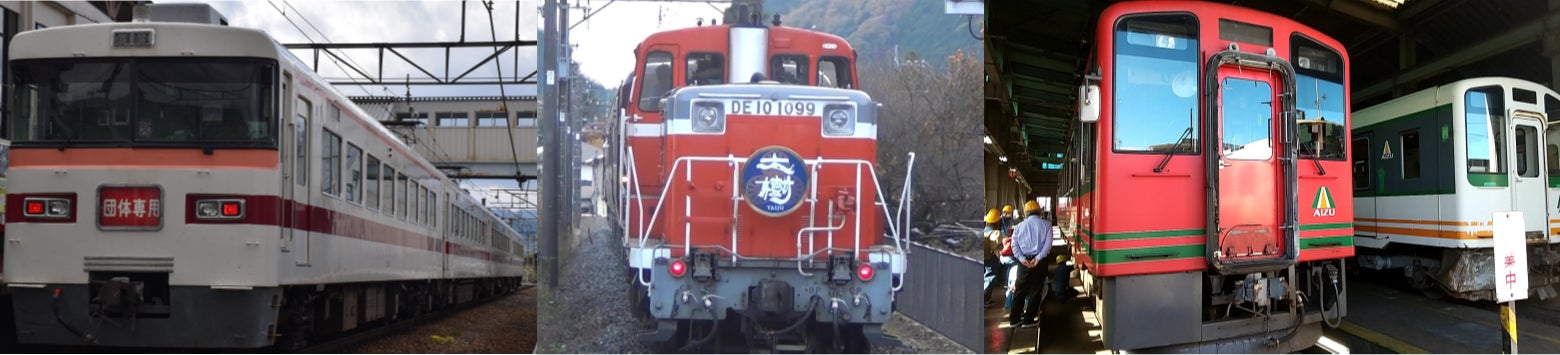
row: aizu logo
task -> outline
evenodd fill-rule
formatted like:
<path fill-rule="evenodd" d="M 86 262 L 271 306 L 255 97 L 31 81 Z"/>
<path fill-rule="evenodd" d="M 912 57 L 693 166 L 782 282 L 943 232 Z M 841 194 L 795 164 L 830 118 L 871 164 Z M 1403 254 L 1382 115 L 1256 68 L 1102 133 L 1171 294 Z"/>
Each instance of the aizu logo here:
<path fill-rule="evenodd" d="M 1326 186 L 1320 186 L 1313 200 L 1313 216 L 1320 217 L 1328 217 L 1336 215 L 1336 207 L 1335 202 L 1329 190 Z"/>

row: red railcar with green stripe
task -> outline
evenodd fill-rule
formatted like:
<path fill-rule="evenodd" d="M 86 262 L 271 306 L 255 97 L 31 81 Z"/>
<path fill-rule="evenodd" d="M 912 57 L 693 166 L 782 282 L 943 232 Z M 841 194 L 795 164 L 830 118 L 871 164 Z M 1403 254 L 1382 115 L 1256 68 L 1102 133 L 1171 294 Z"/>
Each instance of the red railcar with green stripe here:
<path fill-rule="evenodd" d="M 1095 302 L 1106 348 L 1129 350 L 1211 352 L 1292 352 L 1312 347 L 1321 335 L 1321 323 L 1337 324 L 1345 313 L 1343 259 L 1354 254 L 1349 125 L 1348 57 L 1340 43 L 1318 31 L 1283 17 L 1227 4 L 1173 1 L 1112 4 L 1099 17 L 1094 49 L 1078 97 L 1080 123 L 1073 124 L 1069 158 L 1062 171 L 1059 225 L 1080 268 L 1084 286 Z"/>

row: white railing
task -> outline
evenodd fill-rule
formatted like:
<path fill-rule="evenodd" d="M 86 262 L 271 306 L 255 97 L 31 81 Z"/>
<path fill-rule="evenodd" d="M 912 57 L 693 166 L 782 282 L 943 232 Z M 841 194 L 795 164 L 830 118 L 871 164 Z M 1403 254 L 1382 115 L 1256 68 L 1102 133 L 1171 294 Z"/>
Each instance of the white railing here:
<path fill-rule="evenodd" d="M 915 155 L 911 154 L 900 199 L 901 203 L 896 211 L 890 211 L 872 162 L 859 159 L 826 159 L 821 157 L 804 161 L 816 178 L 823 165 L 851 165 L 855 170 L 854 191 L 859 194 L 862 186 L 862 167 L 866 167 L 876 194 L 872 204 L 881 210 L 887 220 L 887 237 L 891 238 L 896 248 L 895 253 L 902 255 L 906 252 L 902 231 L 909 231 L 910 195 Z M 813 183 L 805 201 L 809 205 L 808 224 L 797 233 L 797 256 L 793 260 L 797 262 L 799 272 L 804 262 L 812 262 L 819 253 L 850 250 L 860 256 L 862 208 L 854 208 L 853 243 L 850 249 L 836 247 L 835 232 L 846 229 L 843 218 L 838 225 L 834 225 L 834 204 L 830 203 L 826 205 L 827 218 L 821 227 L 817 221 L 818 185 Z M 638 181 L 633 149 L 624 146 L 620 166 L 628 178 L 625 197 L 621 201 L 625 214 L 623 221 L 625 228 L 633 225 L 638 248 L 645 247 L 652 234 L 651 230 L 660 217 L 671 183 L 663 185 L 649 218 L 643 218 L 644 205 Z M 733 226 L 729 228 L 731 241 L 729 246 L 708 246 L 730 253 L 733 262 L 746 258 L 737 251 L 737 228 L 735 224 L 740 223 L 740 202 L 744 199 L 741 193 L 739 178 L 742 166 L 747 162 L 748 158 L 729 155 L 725 157 L 682 157 L 675 160 L 666 176 L 675 177 L 680 171 L 686 181 L 691 182 L 693 166 L 697 163 L 726 163 L 732 177 L 731 205 L 730 209 Z M 692 206 L 691 197 L 685 196 L 683 215 L 685 222 L 682 244 L 668 247 L 681 247 L 687 256 L 692 248 L 690 221 Z M 826 234 L 826 245 L 822 248 L 817 247 L 817 239 L 811 236 L 821 232 Z M 630 213 L 631 202 L 637 202 L 637 209 Z M 804 234 L 808 236 L 806 249 L 802 245 Z M 630 215 L 639 216 L 636 223 L 630 220 Z M 625 244 L 632 246 L 634 242 L 625 240 Z"/>

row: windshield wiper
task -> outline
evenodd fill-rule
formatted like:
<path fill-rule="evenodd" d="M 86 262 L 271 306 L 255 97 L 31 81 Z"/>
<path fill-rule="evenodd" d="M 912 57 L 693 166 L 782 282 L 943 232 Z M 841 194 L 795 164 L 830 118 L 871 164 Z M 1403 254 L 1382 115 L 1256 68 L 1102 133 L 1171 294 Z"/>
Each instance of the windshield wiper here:
<path fill-rule="evenodd" d="M 51 135 L 57 138 L 63 138 L 63 141 L 61 145 L 56 148 L 60 151 L 63 151 L 69 147 L 76 135 L 76 132 L 57 119 L 49 119 L 48 121 L 59 130 Z"/>
<path fill-rule="evenodd" d="M 1189 122 L 1188 126 L 1178 138 L 1174 144 L 1170 151 L 1166 152 L 1164 156 L 1153 171 L 1155 173 L 1162 173 L 1170 160 L 1175 154 L 1181 151 L 1181 147 L 1187 139 L 1189 139 L 1194 127 L 1195 115 L 1193 109 L 1189 109 Z"/>

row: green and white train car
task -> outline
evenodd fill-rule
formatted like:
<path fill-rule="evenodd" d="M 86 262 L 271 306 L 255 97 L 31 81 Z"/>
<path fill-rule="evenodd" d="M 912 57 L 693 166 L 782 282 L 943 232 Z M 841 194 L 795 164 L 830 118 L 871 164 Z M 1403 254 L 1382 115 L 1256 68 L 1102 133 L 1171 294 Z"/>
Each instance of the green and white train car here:
<path fill-rule="evenodd" d="M 1354 113 L 1352 155 L 1357 260 L 1362 268 L 1380 270 L 1401 269 L 1415 287 L 1434 298 L 1446 294 L 1469 300 L 1493 299 L 1496 278 L 1493 274 L 1493 212 L 1520 211 L 1524 217 L 1529 253 L 1530 293 L 1540 298 L 1552 298 L 1559 253 L 1555 247 L 1560 235 L 1560 123 L 1548 123 L 1560 119 L 1560 94 L 1540 84 L 1513 78 L 1492 77 L 1468 79 L 1430 88 Z"/>

